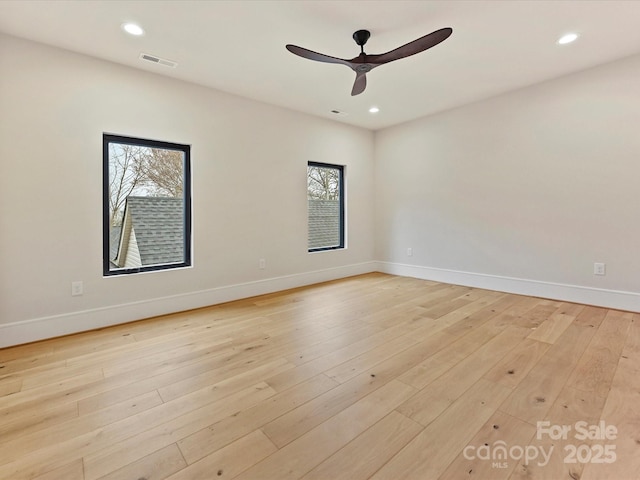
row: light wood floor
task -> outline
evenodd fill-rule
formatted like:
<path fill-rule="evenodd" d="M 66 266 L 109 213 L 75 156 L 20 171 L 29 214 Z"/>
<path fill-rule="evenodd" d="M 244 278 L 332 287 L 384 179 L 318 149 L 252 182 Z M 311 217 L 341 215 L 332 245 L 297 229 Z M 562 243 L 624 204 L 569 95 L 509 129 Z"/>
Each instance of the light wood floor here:
<path fill-rule="evenodd" d="M 179 479 L 334 480 L 459 479 L 605 479 L 628 480 L 640 478 L 640 315 L 604 309 L 379 274 L 371 274 L 0 351 L 0 479 L 107 479 L 140 480 Z M 614 439 L 578 439 L 582 426 L 597 426 L 602 419 L 609 430 L 618 429 Z M 545 420 L 551 428 L 571 427 L 566 439 L 553 440 L 536 425 Z M 507 447 L 507 458 L 490 459 L 500 446 Z M 524 450 L 529 453 L 529 463 L 517 458 Z M 545 465 L 542 452 L 553 452 Z"/>

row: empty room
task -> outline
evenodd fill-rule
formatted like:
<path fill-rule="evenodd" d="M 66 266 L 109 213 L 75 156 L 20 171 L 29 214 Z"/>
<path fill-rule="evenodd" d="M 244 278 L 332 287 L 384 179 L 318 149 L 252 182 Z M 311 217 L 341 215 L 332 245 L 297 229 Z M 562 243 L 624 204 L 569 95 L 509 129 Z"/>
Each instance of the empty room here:
<path fill-rule="evenodd" d="M 640 2 L 611 0 L 303 1 L 243 0 L 0 0 L 0 374 L 0 480 L 403 480 L 639 480 L 640 471 Z"/>

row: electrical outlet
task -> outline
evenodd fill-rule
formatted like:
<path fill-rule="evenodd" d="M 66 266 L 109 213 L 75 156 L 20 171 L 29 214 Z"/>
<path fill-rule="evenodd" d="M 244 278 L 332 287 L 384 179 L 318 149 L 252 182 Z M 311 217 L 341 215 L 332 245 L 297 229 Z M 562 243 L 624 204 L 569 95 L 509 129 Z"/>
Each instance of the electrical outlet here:
<path fill-rule="evenodd" d="M 606 264 L 604 263 L 596 263 L 598 262 L 594 263 L 594 275 L 606 275 Z"/>
<path fill-rule="evenodd" d="M 71 295 L 74 296 L 79 296 L 83 295 L 83 282 L 81 281 L 73 281 L 71 284 Z"/>
<path fill-rule="evenodd" d="M 266 269 L 266 260 L 264 259 L 259 259 L 259 269 L 263 270 Z"/>
<path fill-rule="evenodd" d="M 407 256 L 411 257 L 412 255 L 413 257 L 413 250 L 410 246 L 408 249 L 407 247 Z"/>

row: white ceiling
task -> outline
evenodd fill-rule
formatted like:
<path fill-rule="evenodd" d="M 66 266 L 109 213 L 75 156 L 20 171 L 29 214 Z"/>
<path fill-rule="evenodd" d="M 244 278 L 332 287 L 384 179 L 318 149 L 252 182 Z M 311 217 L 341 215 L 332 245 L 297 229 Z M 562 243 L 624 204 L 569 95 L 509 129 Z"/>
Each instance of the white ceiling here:
<path fill-rule="evenodd" d="M 390 1 L 271 1 L 267 0 L 163 1 L 46 1 L 0 0 L 0 31 L 156 73 L 204 85 L 249 98 L 375 130 L 638 53 L 640 52 L 640 1 L 553 0 L 513 1 L 502 0 Z M 353 58 L 360 50 L 350 36 L 358 29 L 370 29 L 372 36 L 365 48 L 366 53 L 383 53 L 442 27 L 453 27 L 453 35 L 443 43 L 423 53 L 382 66 L 369 73 L 367 91 L 356 97 L 349 96 L 355 74 L 346 66 L 314 62 L 295 56 L 284 49 L 287 42 L 340 58 Z M 138 59 L 142 52 L 179 62 L 175 69 L 152 64 Z M 120 25 L 131 20 L 138 23 L 147 31 L 141 38 L 124 34 Z M 581 35 L 577 42 L 563 46 L 555 44 L 559 36 L 573 30 Z M 378 114 L 367 113 L 372 104 L 381 108 Z M 335 109 L 348 114 L 340 117 L 330 112 Z"/>

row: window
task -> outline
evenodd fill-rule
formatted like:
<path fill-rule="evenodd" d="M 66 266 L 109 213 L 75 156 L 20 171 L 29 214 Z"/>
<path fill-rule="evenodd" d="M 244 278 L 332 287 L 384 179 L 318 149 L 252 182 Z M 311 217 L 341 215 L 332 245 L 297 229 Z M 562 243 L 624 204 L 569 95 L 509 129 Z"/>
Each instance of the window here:
<path fill-rule="evenodd" d="M 182 267 L 191 265 L 190 146 L 184 145 L 104 134 L 103 142 L 103 275 L 115 275 Z"/>
<path fill-rule="evenodd" d="M 308 252 L 344 248 L 344 166 L 339 166 L 319 163 L 309 162 L 307 174 L 308 194 Z"/>

